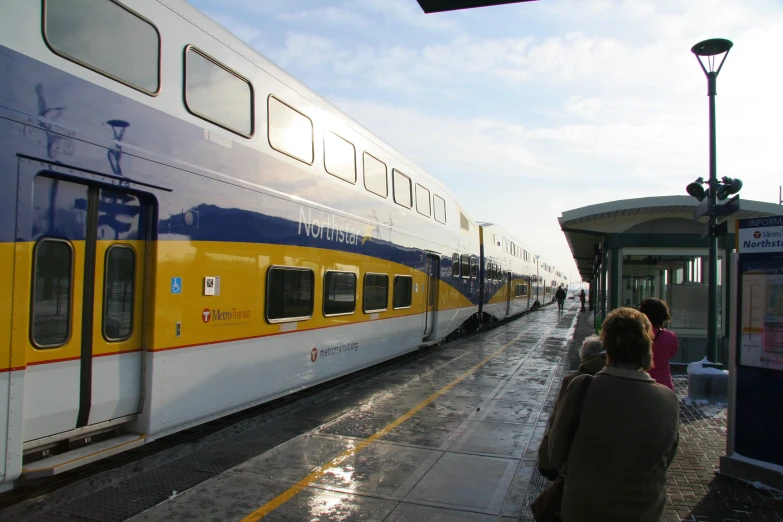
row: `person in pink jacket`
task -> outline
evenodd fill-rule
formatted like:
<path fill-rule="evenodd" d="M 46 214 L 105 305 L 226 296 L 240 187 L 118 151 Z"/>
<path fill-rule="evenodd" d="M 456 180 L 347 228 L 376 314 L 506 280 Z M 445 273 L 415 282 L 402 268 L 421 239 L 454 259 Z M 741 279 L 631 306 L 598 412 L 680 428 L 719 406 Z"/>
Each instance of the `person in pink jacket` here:
<path fill-rule="evenodd" d="M 676 334 L 663 328 L 665 322 L 671 320 L 668 307 L 664 301 L 656 298 L 650 298 L 642 301 L 639 311 L 647 316 L 653 327 L 654 338 L 652 350 L 653 354 L 653 367 L 648 373 L 655 381 L 673 390 L 673 385 L 671 372 L 670 361 L 676 354 L 678 350 L 678 340 Z"/>

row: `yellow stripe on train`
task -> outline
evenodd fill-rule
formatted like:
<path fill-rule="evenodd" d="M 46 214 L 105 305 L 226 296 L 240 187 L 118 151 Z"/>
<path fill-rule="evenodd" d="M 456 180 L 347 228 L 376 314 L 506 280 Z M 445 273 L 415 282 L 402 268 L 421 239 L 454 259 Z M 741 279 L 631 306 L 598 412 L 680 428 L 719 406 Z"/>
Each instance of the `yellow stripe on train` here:
<path fill-rule="evenodd" d="M 103 280 L 103 255 L 112 244 L 124 244 L 134 249 L 138 259 L 147 263 L 137 263 L 135 291 L 145 293 L 135 300 L 133 334 L 129 340 L 108 344 L 102 336 L 101 323 L 102 306 L 101 293 L 96 289 L 93 322 L 94 355 L 123 352 L 143 346 L 150 351 L 173 349 L 283 333 L 367 322 L 425 313 L 426 273 L 402 264 L 358 254 L 308 247 L 246 243 L 197 241 L 152 241 L 147 257 L 143 241 L 97 241 L 96 286 Z M 0 311 L 4 311 L 0 325 L 0 370 L 80 357 L 84 275 L 84 241 L 72 241 L 74 256 L 70 308 L 70 336 L 65 346 L 41 349 L 32 346 L 29 337 L 34 246 L 33 242 L 0 244 L 1 271 L 14 280 L 13 297 L 7 294 L 0 297 Z M 270 266 L 286 266 L 312 269 L 315 277 L 313 313 L 310 318 L 292 323 L 270 323 L 265 316 L 267 273 Z M 357 273 L 356 307 L 354 314 L 329 317 L 323 315 L 323 281 L 325 273 L 332 270 Z M 376 313 L 363 313 L 363 278 L 366 273 L 388 274 L 389 278 L 387 310 Z M 475 306 L 456 288 L 440 280 L 438 291 L 438 309 L 443 310 Z M 394 275 L 412 276 L 414 290 L 410 308 L 393 309 Z M 219 277 L 219 295 L 204 295 L 205 277 Z M 172 292 L 173 277 L 179 282 L 179 293 Z M 147 342 L 139 343 L 143 332 Z"/>

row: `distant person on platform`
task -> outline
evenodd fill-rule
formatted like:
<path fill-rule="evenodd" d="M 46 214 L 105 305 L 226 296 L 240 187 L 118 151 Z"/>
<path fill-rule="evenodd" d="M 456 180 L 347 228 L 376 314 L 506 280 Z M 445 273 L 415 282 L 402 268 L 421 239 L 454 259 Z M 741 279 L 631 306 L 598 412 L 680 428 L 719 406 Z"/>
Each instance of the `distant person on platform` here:
<path fill-rule="evenodd" d="M 584 312 L 585 312 L 585 308 L 586 296 L 584 289 L 582 289 L 579 298 L 580 298 L 581 306 L 581 311 Z"/>
<path fill-rule="evenodd" d="M 560 404 L 571 381 L 578 376 L 587 374 L 594 375 L 604 368 L 606 361 L 606 356 L 601 339 L 598 335 L 590 335 L 584 340 L 579 352 L 581 362 L 577 370 L 566 375 L 563 379 L 551 412 L 545 433 L 538 451 L 538 466 L 540 474 L 551 480 L 558 478 L 559 470 L 549 461 L 548 444 L 550 430 Z"/>
<path fill-rule="evenodd" d="M 564 308 L 564 304 L 567 294 L 566 296 L 566 291 L 562 288 L 561 284 L 556 292 L 555 297 L 558 303 L 558 310 L 563 312 Z"/>
<path fill-rule="evenodd" d="M 670 360 L 678 353 L 678 340 L 676 334 L 663 328 L 664 323 L 671 320 L 668 307 L 662 299 L 650 298 L 642 302 L 639 310 L 648 317 L 653 327 L 654 336 L 653 347 L 653 367 L 649 372 L 650 376 L 657 382 L 673 390 L 673 384 L 670 364 Z"/>

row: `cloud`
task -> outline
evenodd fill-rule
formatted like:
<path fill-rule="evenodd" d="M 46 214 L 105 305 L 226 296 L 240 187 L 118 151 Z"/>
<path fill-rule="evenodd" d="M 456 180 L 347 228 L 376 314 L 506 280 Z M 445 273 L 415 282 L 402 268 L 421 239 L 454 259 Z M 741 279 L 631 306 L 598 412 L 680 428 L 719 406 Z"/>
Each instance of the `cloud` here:
<path fill-rule="evenodd" d="M 590 0 L 551 0 L 437 16 L 423 15 L 414 1 L 345 0 L 326 7 L 314 2 L 231 0 L 219 21 L 247 38 L 283 68 L 340 107 L 451 188 L 473 218 L 502 222 L 520 231 L 521 238 L 559 266 L 574 266 L 556 219 L 562 211 L 614 199 L 682 193 L 688 181 L 707 174 L 708 140 L 706 80 L 689 48 L 700 40 L 721 35 L 736 42 L 719 76 L 717 104 L 718 174 L 743 178 L 742 198 L 775 201 L 781 177 L 778 126 L 783 114 L 775 89 L 783 83 L 783 72 L 773 51 L 783 30 L 783 7 L 778 0 Z M 237 13 L 237 9 L 257 15 L 258 23 Z M 214 4 L 213 0 L 193 0 L 200 4 Z"/>

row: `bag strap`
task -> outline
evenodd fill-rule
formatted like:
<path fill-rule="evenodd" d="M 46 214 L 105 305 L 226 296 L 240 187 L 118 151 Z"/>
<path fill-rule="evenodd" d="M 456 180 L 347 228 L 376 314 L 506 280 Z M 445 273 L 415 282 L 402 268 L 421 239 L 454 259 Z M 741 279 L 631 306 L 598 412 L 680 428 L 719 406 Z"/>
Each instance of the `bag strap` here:
<path fill-rule="evenodd" d="M 563 480 L 567 472 L 567 468 L 568 454 L 569 454 L 577 432 L 580 422 L 587 393 L 594 376 L 586 373 L 582 380 L 578 394 L 577 403 L 577 407 L 571 420 L 569 427 L 569 431 L 568 435 L 569 445 L 568 453 L 564 463 L 560 470 L 559 477 Z"/>
<path fill-rule="evenodd" d="M 593 375 L 585 374 L 580 387 L 578 399 L 577 408 L 570 424 L 569 437 L 569 448 L 573 441 L 578 429 L 586 397 L 590 385 L 593 379 Z"/>

